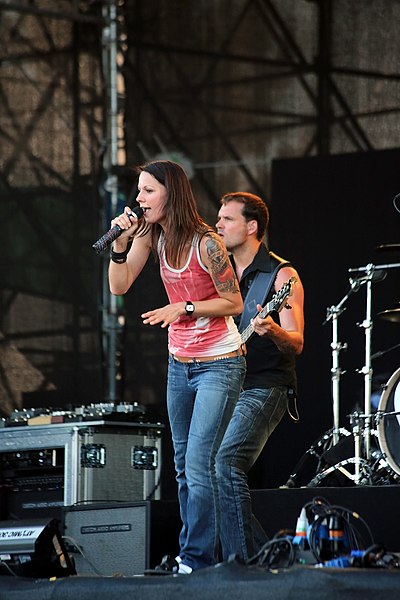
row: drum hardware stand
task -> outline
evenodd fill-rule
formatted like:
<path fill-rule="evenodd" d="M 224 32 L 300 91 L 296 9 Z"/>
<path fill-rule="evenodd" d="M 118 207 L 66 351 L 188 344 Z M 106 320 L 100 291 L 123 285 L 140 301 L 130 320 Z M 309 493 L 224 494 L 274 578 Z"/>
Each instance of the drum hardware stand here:
<path fill-rule="evenodd" d="M 370 459 L 370 453 L 371 449 L 370 438 L 371 422 L 369 417 L 371 410 L 372 376 L 373 371 L 372 369 L 371 354 L 372 332 L 373 323 L 372 322 L 372 277 L 374 272 L 373 265 L 368 265 L 366 284 L 366 315 L 363 323 L 357 323 L 357 326 L 364 328 L 365 332 L 365 365 L 356 371 L 364 375 L 364 410 L 365 414 L 364 429 L 365 432 L 364 447 L 366 461 Z"/>
<path fill-rule="evenodd" d="M 356 483 L 356 475 L 351 474 L 345 467 L 348 465 L 353 464 L 360 466 L 361 463 L 364 466 L 366 470 L 369 470 L 368 462 L 363 459 L 358 460 L 353 457 L 348 459 L 343 460 L 319 473 L 312 479 L 308 485 L 308 487 L 315 487 L 328 475 L 337 471 L 339 471 L 345 475 L 351 480 Z"/>
<path fill-rule="evenodd" d="M 386 269 L 400 267 L 400 263 L 374 266 L 370 264 L 365 267 L 348 269 L 349 273 L 357 273 L 357 277 L 350 277 L 350 289 L 337 306 L 328 307 L 324 325 L 332 319 L 332 380 L 333 414 L 334 427 L 320 439 L 328 440 L 332 436 L 334 446 L 338 443 L 340 432 L 354 437 L 354 457 L 343 460 L 317 473 L 307 485 L 309 487 L 317 486 L 322 479 L 335 471 L 339 471 L 358 485 L 372 482 L 374 474 L 374 469 L 371 465 L 371 405 L 372 375 L 371 360 L 387 352 L 382 352 L 371 356 L 372 318 L 372 281 L 382 281 L 386 276 Z M 364 402 L 365 414 L 357 413 L 350 414 L 352 429 L 352 434 L 343 428 L 339 428 L 339 386 L 341 374 L 345 373 L 339 367 L 339 357 L 340 351 L 347 348 L 347 344 L 338 342 L 338 318 L 346 308 L 342 307 L 352 293 L 358 291 L 363 283 L 367 283 L 367 298 L 366 319 L 359 325 L 365 328 L 366 347 L 365 352 L 365 365 L 359 372 L 364 373 Z M 315 451 L 319 444 L 314 444 L 305 454 L 290 477 L 285 487 L 295 487 L 298 476 L 304 459 L 308 456 L 322 457 Z M 355 474 L 350 473 L 345 466 L 351 464 L 355 464 Z M 359 425 L 365 419 L 366 426 Z M 366 457 L 361 456 L 364 449 Z M 365 444 L 362 443 L 365 437 Z M 397 347 L 397 345 L 387 351 Z"/>
<path fill-rule="evenodd" d="M 352 293 L 358 291 L 361 284 L 356 281 L 350 280 L 351 287 L 347 293 L 338 304 L 327 308 L 327 317 L 323 324 L 324 325 L 332 319 L 332 341 L 331 345 L 332 353 L 332 366 L 331 371 L 333 411 L 333 428 L 332 432 L 333 438 L 333 446 L 339 442 L 339 419 L 340 397 L 340 376 L 346 372 L 340 368 L 339 357 L 341 350 L 347 350 L 347 343 L 342 343 L 338 341 L 338 317 L 347 309 L 343 306 Z"/>
<path fill-rule="evenodd" d="M 369 413 L 363 414 L 358 411 L 355 411 L 349 415 L 354 441 L 354 462 L 355 466 L 354 481 L 356 485 L 362 485 L 366 483 L 365 476 L 363 478 L 362 468 L 370 467 L 371 451 L 369 448 L 369 454 L 368 458 L 362 456 L 362 454 L 366 455 L 366 434 L 368 437 L 368 441 L 370 446 L 371 433 L 372 433 L 370 428 L 366 427 L 365 423 L 370 423 L 372 415 Z M 371 477 L 371 468 L 369 468 L 369 477 Z"/>
<path fill-rule="evenodd" d="M 350 278 L 350 289 L 336 306 L 327 307 L 327 316 L 322 325 L 326 325 L 332 319 L 332 341 L 331 345 L 332 353 L 332 366 L 331 370 L 332 392 L 333 418 L 333 428 L 329 433 L 332 437 L 332 446 L 336 445 L 340 440 L 339 434 L 344 432 L 344 435 L 351 435 L 351 433 L 339 427 L 340 389 L 340 383 L 341 375 L 347 372 L 340 368 L 339 358 L 340 352 L 348 347 L 347 343 L 338 342 L 338 318 L 346 309 L 344 306 L 351 294 L 357 292 L 365 281 L 365 278 L 355 279 Z M 355 456 L 354 458 L 343 460 L 336 464 L 325 469 L 319 473 L 312 479 L 308 485 L 312 487 L 317 485 L 325 476 L 337 470 L 353 481 L 359 484 L 361 477 L 360 463 L 361 459 L 360 452 L 361 446 L 361 442 L 359 420 L 354 417 L 352 433 L 354 438 Z M 355 464 L 356 471 L 354 475 L 344 468 L 347 464 Z"/>
<path fill-rule="evenodd" d="M 327 309 L 327 317 L 324 324 L 332 320 L 332 370 L 333 424 L 333 446 L 339 442 L 339 414 L 340 376 L 346 372 L 340 369 L 339 358 L 340 351 L 347 348 L 347 343 L 338 342 L 338 318 L 345 309 L 344 305 L 351 294 L 358 291 L 363 283 L 367 284 L 366 316 L 364 320 L 359 326 L 365 328 L 365 366 L 357 372 L 364 374 L 364 415 L 354 412 L 350 417 L 354 442 L 354 457 L 343 461 L 323 471 L 313 478 L 309 485 L 315 485 L 329 473 L 338 470 L 358 485 L 365 483 L 365 479 L 362 475 L 362 469 L 367 470 L 371 456 L 371 400 L 372 384 L 371 349 L 372 327 L 372 281 L 380 281 L 386 277 L 385 265 L 377 266 L 370 264 L 365 267 L 349 269 L 349 273 L 357 273 L 357 277 L 350 277 L 350 289 L 337 306 L 332 306 Z M 354 475 L 344 468 L 348 464 L 354 464 L 356 469 Z"/>
<path fill-rule="evenodd" d="M 378 424 L 384 417 L 390 416 L 393 416 L 400 415 L 400 411 L 393 411 L 387 412 L 381 411 L 377 411 L 375 415 L 375 419 Z"/>
<path fill-rule="evenodd" d="M 398 343 L 384 350 L 378 351 L 371 356 L 371 360 L 375 360 L 377 358 L 381 357 L 390 352 L 400 347 L 400 343 Z"/>
<path fill-rule="evenodd" d="M 372 281 L 382 281 L 387 276 L 387 269 L 400 267 L 400 263 L 377 265 L 370 264 L 365 266 L 356 268 L 350 268 L 347 272 L 362 274 L 353 280 L 359 282 L 359 285 L 366 283 L 366 315 L 364 321 L 356 325 L 365 329 L 365 365 L 358 372 L 364 375 L 364 407 L 365 419 L 364 424 L 365 436 L 364 443 L 365 459 L 370 461 L 371 453 L 371 417 L 370 419 L 371 408 L 372 374 L 371 355 L 372 335 Z"/>
<path fill-rule="evenodd" d="M 354 446 L 355 472 L 354 481 L 356 485 L 360 485 L 361 473 L 360 465 L 361 453 L 361 437 L 360 418 L 360 413 L 356 411 L 350 415 L 350 424 L 352 425 L 352 429 L 354 441 Z"/>
<path fill-rule="evenodd" d="M 298 462 L 286 483 L 281 487 L 285 488 L 302 487 L 305 485 L 310 485 L 320 477 L 319 475 L 314 476 L 311 483 L 298 485 L 303 471 L 307 469 L 308 464 L 310 460 L 314 460 L 317 462 L 317 466 L 314 472 L 320 473 L 322 468 L 321 463 L 325 451 L 332 447 L 332 436 L 333 430 L 331 429 L 327 431 L 315 441 Z M 340 428 L 338 433 L 344 437 L 351 436 L 351 434 L 346 428 Z M 325 477 L 326 471 L 324 470 L 321 474 L 321 478 Z M 346 475 L 351 478 L 351 474 L 343 473 Z"/>
<path fill-rule="evenodd" d="M 371 482 L 373 475 L 373 469 L 371 468 L 370 461 L 362 457 L 362 447 L 363 449 L 362 438 L 363 427 L 361 424 L 362 420 L 370 419 L 371 415 L 365 415 L 355 410 L 349 417 L 352 428 L 352 433 L 354 440 L 354 456 L 350 458 L 343 460 L 336 464 L 325 469 L 313 478 L 308 485 L 310 488 L 316 486 L 328 475 L 336 471 L 340 472 L 357 485 L 364 485 Z M 354 464 L 354 474 L 344 467 Z"/>
<path fill-rule="evenodd" d="M 345 432 L 345 435 L 353 435 L 354 441 L 354 456 L 340 461 L 334 465 L 325 468 L 314 476 L 309 483 L 307 487 L 316 487 L 328 475 L 337 471 L 340 472 L 357 485 L 366 483 L 366 476 L 370 482 L 372 475 L 372 471 L 367 461 L 361 457 L 362 439 L 361 433 L 363 428 L 360 425 L 361 419 L 366 416 L 356 411 L 349 416 L 352 427 L 352 434 L 346 430 L 340 429 Z M 354 475 L 346 467 L 349 465 L 354 465 Z"/>

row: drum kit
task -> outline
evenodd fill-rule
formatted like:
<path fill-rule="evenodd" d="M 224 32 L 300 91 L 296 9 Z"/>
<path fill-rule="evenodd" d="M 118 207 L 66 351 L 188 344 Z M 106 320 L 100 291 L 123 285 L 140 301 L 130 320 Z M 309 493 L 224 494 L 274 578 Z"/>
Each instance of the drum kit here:
<path fill-rule="evenodd" d="M 333 428 L 322 435 L 310 448 L 296 466 L 285 487 L 297 487 L 305 485 L 309 487 L 340 485 L 383 485 L 400 484 L 400 367 L 396 370 L 382 387 L 382 391 L 376 412 L 372 412 L 372 360 L 396 348 L 400 347 L 400 343 L 371 356 L 372 318 L 372 283 L 384 280 L 389 270 L 400 268 L 400 263 L 390 263 L 377 265 L 369 264 L 365 266 L 348 269 L 350 288 L 338 305 L 329 307 L 324 324 L 332 322 L 332 365 L 331 372 L 333 419 Z M 365 331 L 365 365 L 357 371 L 364 376 L 364 402 L 363 411 L 355 410 L 350 416 L 350 430 L 339 426 L 339 402 L 340 380 L 343 373 L 339 363 L 339 353 L 347 348 L 347 344 L 340 342 L 338 338 L 338 320 L 349 297 L 362 286 L 366 287 L 366 311 L 364 321 L 358 324 Z M 392 323 L 400 329 L 400 302 L 398 307 L 393 307 L 378 313 L 378 317 Z M 400 244 L 385 244 L 376 248 L 380 251 L 394 250 L 400 253 Z M 310 481 L 304 482 L 306 466 L 309 474 L 311 462 L 314 466 L 316 460 L 317 465 Z"/>

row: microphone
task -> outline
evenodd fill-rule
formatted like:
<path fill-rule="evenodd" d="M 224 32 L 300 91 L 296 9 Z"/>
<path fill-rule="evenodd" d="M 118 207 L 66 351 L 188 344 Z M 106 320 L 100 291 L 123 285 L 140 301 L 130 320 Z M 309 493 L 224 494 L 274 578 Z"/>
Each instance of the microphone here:
<path fill-rule="evenodd" d="M 92 245 L 93 249 L 99 254 L 109 246 L 114 240 L 120 236 L 123 230 L 117 225 L 115 225 L 98 240 Z M 140 219 L 143 215 L 143 211 L 141 207 L 137 206 L 128 214 L 129 218 Z"/>

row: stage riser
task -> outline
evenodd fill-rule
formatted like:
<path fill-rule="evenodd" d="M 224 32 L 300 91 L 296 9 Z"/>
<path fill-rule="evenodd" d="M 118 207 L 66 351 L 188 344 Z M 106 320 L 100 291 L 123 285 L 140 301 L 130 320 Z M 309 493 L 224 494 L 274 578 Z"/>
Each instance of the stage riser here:
<path fill-rule="evenodd" d="M 253 512 L 267 533 L 270 538 L 282 529 L 295 530 L 296 522 L 302 507 L 316 497 L 321 497 L 327 500 L 331 505 L 338 505 L 359 514 L 361 518 L 365 520 L 372 532 L 375 542 L 384 545 L 387 550 L 398 552 L 400 548 L 400 522 L 398 515 L 400 500 L 400 485 L 379 487 L 367 486 L 360 486 L 337 488 L 326 487 L 262 490 L 253 490 L 251 494 L 253 503 Z M 360 520 L 354 519 L 352 523 L 368 542 L 368 535 Z"/>
<path fill-rule="evenodd" d="M 160 500 L 133 503 L 93 504 L 63 508 L 63 533 L 77 543 L 87 557 L 87 561 L 77 553 L 72 553 L 79 575 L 95 575 L 111 576 L 117 572 L 129 577 L 141 573 L 146 569 L 159 563 L 163 554 L 178 554 L 178 537 L 181 524 L 177 502 Z M 298 516 L 303 506 L 317 497 L 323 498 L 332 505 L 338 505 L 358 514 L 361 518 L 352 520 L 353 526 L 357 528 L 365 542 L 369 544 L 370 540 L 362 519 L 366 521 L 373 535 L 373 541 L 384 546 L 389 551 L 400 552 L 400 522 L 398 518 L 398 509 L 400 502 L 400 485 L 378 487 L 362 486 L 335 488 L 331 487 L 255 490 L 251 492 L 254 513 L 270 538 L 282 530 L 294 530 Z"/>
<path fill-rule="evenodd" d="M 176 501 L 153 501 L 138 503 L 120 503 L 116 505 L 93 505 L 67 508 L 64 515 L 65 535 L 74 537 L 90 560 L 102 574 L 108 576 L 118 571 L 127 576 L 142 573 L 145 568 L 152 567 L 159 563 L 164 554 L 178 554 L 178 537 L 181 524 L 178 505 Z M 352 518 L 352 522 L 368 545 L 370 540 L 362 519 L 367 523 L 372 533 L 374 542 L 385 545 L 386 550 L 400 552 L 400 522 L 397 517 L 400 500 L 400 486 L 374 487 L 369 486 L 363 487 L 355 486 L 338 488 L 329 487 L 261 490 L 252 490 L 251 494 L 254 513 L 268 535 L 272 537 L 281 530 L 294 530 L 298 516 L 303 506 L 317 497 L 323 498 L 332 505 L 338 505 L 358 514 L 361 519 Z M 120 527 L 120 532 L 86 534 L 81 532 L 92 526 L 110 526 L 110 530 L 117 529 L 124 524 L 130 527 Z M 93 574 L 93 568 L 83 559 L 75 554 L 78 574 Z"/>

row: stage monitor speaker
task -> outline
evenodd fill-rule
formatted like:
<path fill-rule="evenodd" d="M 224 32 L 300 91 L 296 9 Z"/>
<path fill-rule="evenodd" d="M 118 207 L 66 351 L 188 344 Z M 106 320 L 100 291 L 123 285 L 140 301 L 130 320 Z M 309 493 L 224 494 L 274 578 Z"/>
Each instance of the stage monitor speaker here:
<path fill-rule="evenodd" d="M 117 574 L 128 576 L 142 574 L 145 569 L 153 567 L 160 562 L 164 554 L 177 554 L 179 533 L 181 526 L 178 503 L 173 501 L 160 501 L 156 500 L 131 503 L 95 504 L 70 506 L 64 508 L 64 539 L 69 552 L 73 556 L 78 575 L 90 575 L 111 576 Z"/>
<path fill-rule="evenodd" d="M 39 520 L 21 521 L 0 521 L 0 575 L 9 575 L 40 578 L 63 577 L 76 574 L 75 567 L 66 550 L 56 519 L 52 519 L 44 522 Z"/>

